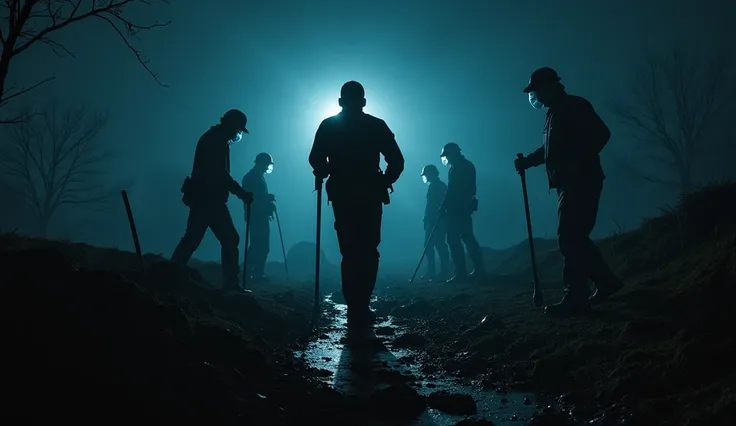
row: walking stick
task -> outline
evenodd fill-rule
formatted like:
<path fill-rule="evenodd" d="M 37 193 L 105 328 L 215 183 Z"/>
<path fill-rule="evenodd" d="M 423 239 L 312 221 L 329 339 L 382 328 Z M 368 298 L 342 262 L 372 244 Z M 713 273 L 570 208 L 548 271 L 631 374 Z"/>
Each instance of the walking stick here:
<path fill-rule="evenodd" d="M 319 178 L 315 178 L 315 189 L 317 192 L 317 208 L 316 231 L 316 252 L 315 275 L 315 312 L 319 309 L 320 281 L 321 247 L 321 224 L 322 202 L 322 187 L 323 181 Z"/>
<path fill-rule="evenodd" d="M 288 280 L 288 269 L 287 260 L 283 238 L 282 230 L 279 217 L 278 212 L 275 208 L 274 211 L 276 220 L 279 233 L 280 240 L 282 248 L 282 252 L 284 261 L 285 272 Z"/>
<path fill-rule="evenodd" d="M 519 171 L 521 179 L 524 203 L 525 209 L 527 229 L 530 250 L 532 271 L 533 275 L 533 301 L 536 307 L 540 307 L 544 305 L 542 292 L 539 286 L 539 281 L 535 257 L 535 253 L 532 230 L 529 205 L 528 198 L 526 181 L 525 170 Z M 518 153 L 516 158 L 524 158 L 523 154 Z"/>
<path fill-rule="evenodd" d="M 412 284 L 417 274 L 426 255 L 429 246 L 431 242 L 437 227 L 444 214 L 441 207 L 439 215 L 433 226 L 429 236 L 425 244 L 422 254 L 415 270 L 409 283 Z"/>
<path fill-rule="evenodd" d="M 132 211 L 127 194 L 126 190 L 122 190 L 121 194 L 126 210 L 128 220 L 133 240 L 137 258 L 139 262 L 141 272 L 144 276 L 146 274 L 145 265 L 143 259 L 136 227 L 133 216 Z"/>
<path fill-rule="evenodd" d="M 247 265 L 248 252 L 249 244 L 250 226 L 251 214 L 251 203 L 246 203 L 245 207 L 246 209 L 246 220 L 244 245 L 243 256 L 243 264 L 242 283 L 242 287 L 244 291 L 246 288 L 246 278 L 248 274 Z"/>

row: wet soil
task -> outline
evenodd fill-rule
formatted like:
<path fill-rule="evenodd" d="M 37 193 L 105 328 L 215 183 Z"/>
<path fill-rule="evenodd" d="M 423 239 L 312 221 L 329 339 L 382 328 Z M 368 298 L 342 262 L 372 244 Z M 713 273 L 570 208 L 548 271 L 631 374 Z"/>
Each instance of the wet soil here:
<path fill-rule="evenodd" d="M 323 425 L 486 424 L 509 422 L 537 425 L 612 425 L 715 426 L 736 424 L 736 341 L 732 329 L 736 321 L 736 185 L 731 184 L 686 196 L 676 210 L 644 224 L 641 229 L 600 242 L 602 249 L 626 284 L 625 289 L 587 316 L 560 319 L 548 318 L 531 303 L 531 284 L 525 275 L 496 273 L 480 282 L 457 285 L 408 282 L 408 277 L 385 278 L 377 287 L 374 308 L 381 321 L 375 331 L 382 344 L 354 349 L 342 342 L 340 304 L 323 306 L 322 315 L 313 315 L 311 282 L 273 282 L 254 287 L 250 294 L 227 294 L 217 290 L 218 264 L 196 264 L 197 269 L 180 268 L 159 256 L 146 255 L 147 274 L 137 272 L 137 259 L 130 253 L 75 244 L 37 240 L 11 235 L 0 235 L 0 330 L 4 357 L 0 368 L 3 402 L 0 418 L 4 425 L 48 421 L 85 423 L 142 422 L 272 425 L 319 424 Z M 541 283 L 548 303 L 561 296 L 561 285 L 548 278 Z M 339 294 L 337 283 L 323 282 L 323 296 Z M 549 255 L 544 268 L 559 269 L 559 261 Z M 523 270 L 523 260 L 516 259 L 514 268 Z"/>
<path fill-rule="evenodd" d="M 538 415 L 532 424 L 566 424 L 717 425 L 736 424 L 736 341 L 726 324 L 736 324 L 736 312 L 730 307 L 736 293 L 736 233 L 721 233 L 719 237 L 684 252 L 644 274 L 623 274 L 627 286 L 608 303 L 597 307 L 589 315 L 563 319 L 549 318 L 532 305 L 532 284 L 515 276 L 492 276 L 482 282 L 451 286 L 437 283 L 415 283 L 410 286 L 405 279 L 382 285 L 376 291 L 379 300 L 373 305 L 379 315 L 391 315 L 394 323 L 413 332 L 411 345 L 423 348 L 417 359 L 429 372 L 460 377 L 483 389 L 531 391 L 551 401 L 558 413 Z M 561 298 L 561 283 L 543 282 L 543 290 L 549 304 Z"/>
<path fill-rule="evenodd" d="M 407 419 L 406 423 L 412 425 L 424 425 L 451 426 L 463 421 L 491 421 L 495 424 L 522 424 L 543 408 L 542 401 L 530 393 L 487 390 L 461 378 L 444 375 L 428 365 L 424 365 L 418 360 L 427 358 L 423 348 L 427 342 L 423 337 L 393 323 L 392 316 L 379 317 L 375 326 L 375 341 L 368 343 L 353 341 L 346 328 L 346 305 L 333 303 L 331 295 L 325 300 L 327 316 L 333 319 L 324 325 L 316 339 L 303 351 L 297 351 L 296 356 L 307 361 L 309 365 L 319 370 L 323 381 L 342 393 L 367 401 L 374 400 L 384 393 L 393 392 L 391 400 L 386 402 L 385 410 L 393 415 L 402 412 L 415 417 Z"/>

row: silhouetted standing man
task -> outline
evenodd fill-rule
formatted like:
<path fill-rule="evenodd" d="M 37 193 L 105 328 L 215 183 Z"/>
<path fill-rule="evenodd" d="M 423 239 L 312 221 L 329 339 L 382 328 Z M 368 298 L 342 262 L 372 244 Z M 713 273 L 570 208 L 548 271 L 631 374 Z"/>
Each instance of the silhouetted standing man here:
<path fill-rule="evenodd" d="M 274 218 L 275 208 L 275 196 L 269 193 L 265 175 L 271 173 L 273 169 L 273 159 L 269 153 L 261 153 L 256 156 L 253 167 L 242 179 L 242 187 L 253 194 L 253 201 L 251 205 L 250 234 L 248 245 L 248 272 L 248 277 L 257 282 L 268 281 L 265 272 L 265 266 L 270 249 L 270 221 Z"/>
<path fill-rule="evenodd" d="M 191 177 L 186 178 L 182 187 L 183 203 L 190 208 L 186 231 L 173 253 L 171 260 L 185 265 L 199 246 L 209 227 L 221 244 L 221 261 L 223 277 L 223 288 L 227 290 L 240 290 L 238 282 L 239 266 L 239 237 L 226 203 L 231 192 L 248 204 L 252 201 L 252 194 L 244 190 L 230 175 L 230 145 L 241 140 L 244 133 L 249 133 L 246 128 L 247 118 L 243 112 L 234 109 L 225 113 L 220 120 L 220 124 L 213 126 L 201 136 L 197 144 Z"/>
<path fill-rule="evenodd" d="M 428 184 L 425 212 L 423 221 L 425 233 L 425 243 L 427 246 L 427 257 L 428 269 L 424 279 L 429 280 L 445 281 L 450 278 L 449 265 L 449 252 L 446 240 L 447 234 L 447 221 L 440 211 L 443 202 L 447 191 L 447 185 L 440 179 L 437 167 L 433 165 L 427 165 L 422 170 L 421 176 L 426 184 Z M 440 261 L 440 273 L 436 276 L 435 252 L 436 251 Z"/>
<path fill-rule="evenodd" d="M 359 82 L 349 81 L 342 86 L 339 103 L 343 111 L 322 121 L 316 133 L 309 160 L 317 179 L 329 178 L 326 184 L 327 199 L 332 203 L 339 246 L 342 257 L 341 269 L 343 294 L 348 306 L 348 324 L 349 328 L 369 326 L 373 319 L 369 304 L 377 278 L 383 204 L 389 204 L 388 191 L 404 170 L 404 159 L 392 132 L 384 121 L 363 112 L 366 103 L 364 88 Z M 380 154 L 384 156 L 387 166 L 385 173 L 380 170 Z"/>
<path fill-rule="evenodd" d="M 472 214 L 477 211 L 478 205 L 476 197 L 476 170 L 473 164 L 462 155 L 460 147 L 455 143 L 447 143 L 440 154 L 443 164 L 450 166 L 448 177 L 448 189 L 442 209 L 448 220 L 447 241 L 455 268 L 455 275 L 447 282 L 455 282 L 467 280 L 468 278 L 481 279 L 486 275 L 480 246 L 473 232 Z M 475 268 L 472 273 L 468 275 L 465 254 L 463 243 Z"/>
<path fill-rule="evenodd" d="M 518 171 L 545 164 L 550 189 L 556 189 L 558 194 L 558 242 L 560 251 L 564 258 L 563 278 L 565 285 L 565 295 L 560 302 L 545 308 L 545 313 L 562 315 L 586 311 L 592 302 L 602 301 L 620 289 L 623 285 L 607 265 L 598 249 L 589 236 L 595 225 L 604 177 L 599 154 L 610 138 L 610 131 L 589 102 L 581 97 L 567 94 L 559 76 L 553 69 L 546 67 L 534 71 L 524 92 L 528 94 L 530 104 L 536 109 L 547 108 L 543 145 L 528 156 L 515 160 L 515 166 Z M 591 297 L 588 278 L 594 280 L 597 290 Z"/>

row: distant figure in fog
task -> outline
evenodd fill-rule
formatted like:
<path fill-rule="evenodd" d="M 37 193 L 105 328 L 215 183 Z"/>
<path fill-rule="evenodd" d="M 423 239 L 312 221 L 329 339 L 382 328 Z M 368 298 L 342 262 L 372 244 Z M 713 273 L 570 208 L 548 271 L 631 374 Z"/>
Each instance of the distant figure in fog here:
<path fill-rule="evenodd" d="M 424 182 L 428 185 L 423 223 L 425 232 L 425 245 L 427 245 L 427 273 L 422 278 L 428 281 L 446 281 L 451 277 L 449 261 L 449 251 L 446 240 L 447 234 L 447 218 L 441 214 L 441 207 L 445 198 L 447 186 L 439 177 L 439 171 L 435 165 L 427 165 L 422 170 L 421 175 Z M 435 262 L 435 250 L 440 260 L 440 271 L 437 275 Z"/>
<path fill-rule="evenodd" d="M 442 162 L 450 167 L 448 175 L 448 189 L 442 206 L 442 210 L 448 221 L 447 240 L 455 269 L 455 275 L 447 282 L 463 282 L 469 279 L 482 281 L 486 275 L 481 249 L 473 230 L 472 214 L 478 210 L 478 201 L 476 197 L 476 170 L 474 165 L 462 154 L 459 146 L 452 142 L 445 145 L 440 155 Z M 467 268 L 464 244 L 475 270 L 469 274 Z"/>
<path fill-rule="evenodd" d="M 244 190 L 230 175 L 230 145 L 241 140 L 244 134 L 249 132 L 246 128 L 247 118 L 243 112 L 234 109 L 225 113 L 220 120 L 220 124 L 213 126 L 202 135 L 197 144 L 191 177 L 186 178 L 181 189 L 183 196 L 182 201 L 190 210 L 185 233 L 173 253 L 171 260 L 185 265 L 199 246 L 209 227 L 221 244 L 221 259 L 223 278 L 223 289 L 230 291 L 241 291 L 238 283 L 239 269 L 239 237 L 226 203 L 231 192 L 246 203 L 251 203 L 253 199 L 252 194 Z"/>
<path fill-rule="evenodd" d="M 271 173 L 273 169 L 273 159 L 269 153 L 261 153 L 256 156 L 253 168 L 242 178 L 242 187 L 253 194 L 253 201 L 251 205 L 250 234 L 248 245 L 248 270 L 243 273 L 247 273 L 252 282 L 263 282 L 268 280 L 265 274 L 265 267 L 270 248 L 270 221 L 273 220 L 276 209 L 275 204 L 275 196 L 269 193 L 265 175 Z"/>
<path fill-rule="evenodd" d="M 309 158 L 316 179 L 322 180 L 329 177 L 326 186 L 327 197 L 332 204 L 339 247 L 342 257 L 341 270 L 343 294 L 348 306 L 348 329 L 369 329 L 375 317 L 369 305 L 376 282 L 379 263 L 378 247 L 380 243 L 383 205 L 389 203 L 389 189 L 397 181 L 404 169 L 404 158 L 391 131 L 384 121 L 363 112 L 366 102 L 364 88 L 359 82 L 349 81 L 342 86 L 339 102 L 342 110 L 338 115 L 324 119 L 317 130 Z M 387 164 L 385 174 L 380 169 L 380 157 L 382 153 Z"/>
<path fill-rule="evenodd" d="M 524 92 L 528 94 L 530 104 L 536 109 L 547 108 L 544 130 L 544 144 L 528 156 L 515 159 L 515 167 L 519 171 L 545 164 L 550 189 L 556 189 L 558 196 L 558 242 L 560 251 L 564 259 L 563 278 L 565 285 L 565 295 L 559 303 L 545 307 L 545 312 L 554 315 L 565 315 L 588 311 L 591 302 L 601 302 L 619 290 L 623 284 L 614 274 L 589 236 L 595 226 L 604 177 L 599 155 L 610 138 L 610 131 L 587 100 L 567 93 L 556 71 L 547 67 L 534 71 Z M 590 296 L 589 279 L 594 281 L 596 288 L 594 294 Z"/>

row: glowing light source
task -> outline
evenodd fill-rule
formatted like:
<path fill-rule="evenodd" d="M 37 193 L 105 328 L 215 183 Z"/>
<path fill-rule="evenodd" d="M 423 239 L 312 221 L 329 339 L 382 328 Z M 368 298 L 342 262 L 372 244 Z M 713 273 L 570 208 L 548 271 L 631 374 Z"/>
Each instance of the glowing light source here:
<path fill-rule="evenodd" d="M 336 115 L 341 112 L 341 108 L 337 102 L 336 100 L 324 106 L 322 110 L 322 114 L 323 118 L 325 118 L 330 117 Z"/>

